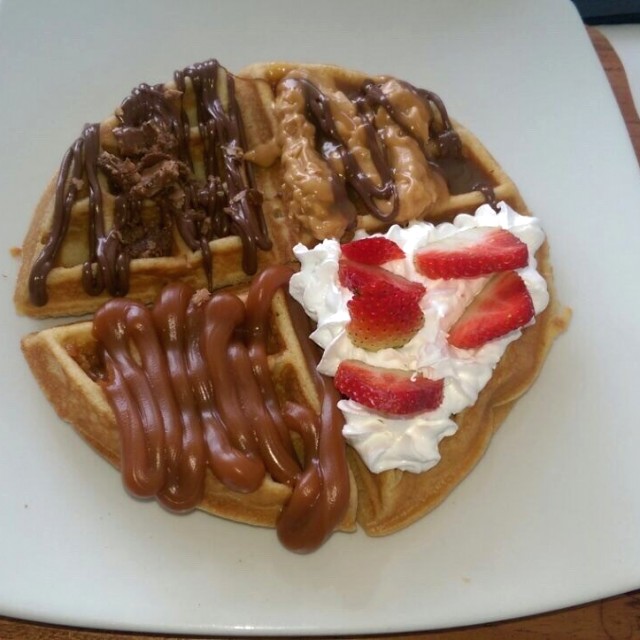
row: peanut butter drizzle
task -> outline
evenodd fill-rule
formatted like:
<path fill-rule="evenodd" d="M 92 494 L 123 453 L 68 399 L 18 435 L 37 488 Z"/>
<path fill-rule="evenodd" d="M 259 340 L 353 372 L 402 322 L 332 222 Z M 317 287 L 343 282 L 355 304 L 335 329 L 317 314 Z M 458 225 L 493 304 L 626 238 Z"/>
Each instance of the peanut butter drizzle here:
<path fill-rule="evenodd" d="M 391 169 L 384 155 L 383 144 L 369 114 L 362 113 L 367 146 L 379 180 L 375 180 L 363 170 L 339 132 L 329 98 L 306 78 L 286 79 L 284 83 L 299 84 L 303 91 L 309 115 L 316 126 L 317 146 L 327 158 L 327 149 L 338 154 L 344 169 L 344 181 L 352 187 L 361 199 L 370 213 L 382 220 L 392 220 L 398 212 L 397 194 Z M 391 202 L 391 210 L 386 214 L 375 201 L 382 199 Z M 341 184 L 340 197 L 346 198 L 346 191 Z M 352 225 L 354 220 L 349 220 Z"/>
<path fill-rule="evenodd" d="M 165 507 L 179 512 L 195 508 L 202 498 L 207 467 L 230 490 L 249 493 L 259 488 L 268 472 L 274 481 L 291 486 L 292 493 L 276 525 L 282 545 L 296 552 L 309 552 L 321 545 L 342 520 L 349 503 L 349 477 L 342 434 L 343 418 L 337 407 L 338 395 L 330 380 L 317 373 L 318 353 L 309 339 L 309 323 L 303 311 L 286 295 L 295 333 L 321 403 L 320 415 L 292 399 L 280 406 L 267 361 L 271 303 L 276 292 L 285 288 L 293 271 L 284 266 L 268 268 L 254 280 L 245 303 L 230 293 L 217 293 L 204 303 L 198 301 L 192 288 L 180 282 L 166 286 L 152 310 L 139 303 L 124 299 L 111 299 L 94 316 L 94 332 L 104 354 L 105 370 L 103 385 L 120 429 L 123 482 L 131 494 L 141 497 L 156 497 Z M 291 433 L 299 433 L 304 447 L 303 461 L 297 459 Z"/>
<path fill-rule="evenodd" d="M 82 285 L 88 295 L 97 295 L 106 289 L 113 296 L 125 295 L 129 289 L 129 267 L 131 259 L 137 257 L 122 240 L 122 227 L 139 218 L 143 203 L 151 200 L 159 212 L 160 228 L 174 223 L 190 251 L 202 250 L 203 262 L 210 290 L 212 283 L 210 240 L 234 234 L 240 237 L 243 249 L 242 268 L 248 275 L 257 271 L 257 249 L 270 250 L 272 245 L 262 211 L 262 195 L 257 188 L 253 168 L 244 158 L 246 142 L 242 116 L 235 94 L 235 79 L 216 60 L 210 60 L 175 73 L 176 91 L 161 85 L 140 84 L 125 101 L 116 113 L 121 125 L 112 130 L 121 156 L 107 155 L 117 163 L 131 159 L 140 164 L 140 183 L 119 185 L 115 200 L 114 228 L 107 230 L 102 212 L 102 189 L 99 178 L 103 151 L 100 146 L 100 124 L 87 125 L 65 155 L 58 173 L 51 228 L 46 243 L 32 268 L 29 280 L 29 294 L 32 304 L 43 307 L 48 301 L 46 281 L 59 253 L 69 225 L 71 210 L 79 196 L 79 185 L 88 186 L 89 196 L 88 230 L 89 256 L 82 269 Z M 204 150 L 205 177 L 195 177 L 189 137 L 189 123 L 183 102 L 189 79 L 195 95 L 198 126 Z M 171 255 L 170 242 L 165 241 L 148 255 Z M 164 170 L 164 179 L 157 186 L 147 174 L 157 168 Z"/>
<path fill-rule="evenodd" d="M 472 160 L 464 156 L 461 141 L 450 120 L 442 100 L 434 93 L 392 78 L 367 79 L 359 86 L 334 86 L 330 80 L 294 70 L 283 78 L 279 85 L 276 106 L 282 120 L 283 162 L 290 185 L 291 198 L 295 203 L 294 214 L 316 239 L 338 237 L 355 226 L 356 210 L 351 199 L 360 200 L 366 212 L 386 223 L 407 221 L 422 216 L 448 195 L 480 190 L 490 202 L 494 202 L 490 180 Z M 332 200 L 314 184 L 319 176 L 332 185 Z"/>

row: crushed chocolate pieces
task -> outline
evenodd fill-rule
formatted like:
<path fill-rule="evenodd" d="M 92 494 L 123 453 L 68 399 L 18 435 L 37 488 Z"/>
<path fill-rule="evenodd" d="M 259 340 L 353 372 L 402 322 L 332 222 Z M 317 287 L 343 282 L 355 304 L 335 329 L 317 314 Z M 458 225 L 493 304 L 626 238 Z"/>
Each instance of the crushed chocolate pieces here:
<path fill-rule="evenodd" d="M 126 157 L 131 157 L 139 155 L 149 146 L 149 142 L 145 133 L 142 128 L 128 127 L 122 127 L 114 128 L 113 132 L 118 148 L 119 153 Z"/>
<path fill-rule="evenodd" d="M 177 161 L 171 160 L 161 160 L 155 164 L 143 169 L 141 175 L 141 179 L 130 191 L 130 195 L 137 199 L 150 199 L 157 195 L 161 191 L 172 184 L 178 179 L 180 174 Z"/>
<path fill-rule="evenodd" d="M 151 150 L 144 154 L 137 164 L 141 172 L 145 170 L 153 167 L 163 161 L 175 161 L 175 158 L 170 154 L 161 151 Z"/>
<path fill-rule="evenodd" d="M 149 147 L 150 152 L 158 151 L 176 155 L 178 144 L 177 138 L 166 125 L 160 124 L 154 121 L 148 121 L 143 124 L 142 128 L 147 138 L 151 140 Z"/>
<path fill-rule="evenodd" d="M 170 255 L 172 246 L 172 236 L 170 227 L 161 227 L 147 230 L 146 235 L 138 241 L 128 246 L 128 252 L 131 258 L 155 258 Z"/>
<path fill-rule="evenodd" d="M 131 190 L 132 187 L 140 181 L 140 175 L 135 164 L 130 159 L 126 158 L 122 159 L 117 156 L 106 151 L 102 151 L 98 158 L 98 167 L 106 174 L 112 189 L 115 193 L 125 193 Z"/>
<path fill-rule="evenodd" d="M 146 120 L 140 127 L 125 125 L 114 128 L 113 132 L 118 146 L 118 150 L 121 155 L 128 157 L 137 157 L 153 152 L 167 153 L 175 157 L 179 143 L 173 132 L 165 124 L 150 120 Z"/>

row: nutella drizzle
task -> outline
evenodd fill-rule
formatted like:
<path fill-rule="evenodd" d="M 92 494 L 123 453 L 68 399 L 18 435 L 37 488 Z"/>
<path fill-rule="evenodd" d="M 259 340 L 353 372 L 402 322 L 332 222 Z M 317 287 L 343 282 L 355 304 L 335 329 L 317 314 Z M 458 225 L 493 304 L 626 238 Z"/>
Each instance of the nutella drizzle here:
<path fill-rule="evenodd" d="M 213 59 L 187 68 L 174 74 L 177 91 L 158 85 L 141 84 L 125 99 L 117 113 L 119 124 L 113 131 L 119 150 L 119 157 L 100 149 L 100 124 L 87 125 L 63 158 L 57 178 L 52 227 L 49 236 L 31 271 L 29 282 L 30 301 L 38 307 L 48 302 L 46 281 L 59 253 L 69 225 L 72 208 L 87 187 L 89 194 L 88 230 L 89 256 L 82 268 L 82 285 L 88 295 L 98 295 L 105 289 L 113 296 L 125 295 L 129 289 L 129 265 L 132 258 L 171 254 L 170 228 L 172 219 L 186 244 L 193 251 L 201 250 L 209 288 L 213 288 L 209 241 L 232 234 L 240 237 L 243 249 L 242 267 L 248 275 L 257 271 L 257 249 L 268 250 L 272 247 L 262 209 L 262 195 L 257 188 L 252 166 L 243 159 L 246 142 L 242 116 L 235 95 L 235 79 Z M 141 223 L 141 211 L 150 199 L 157 210 L 164 238 L 148 240 L 139 256 L 123 238 L 122 230 L 132 220 Z M 204 153 L 205 177 L 195 177 L 189 134 L 189 122 L 183 102 L 188 80 L 193 88 L 199 129 Z M 115 218 L 113 228 L 107 232 L 102 209 L 101 172 L 105 175 L 115 194 Z M 221 96 L 220 82 L 225 82 L 226 107 Z"/>
<path fill-rule="evenodd" d="M 155 497 L 170 510 L 183 511 L 196 507 L 202 498 L 205 474 L 207 467 L 229 489 L 240 492 L 256 491 L 268 473 L 275 481 L 291 487 L 292 493 L 278 520 L 276 529 L 284 546 L 298 552 L 308 552 L 320 546 L 343 519 L 349 500 L 349 479 L 342 434 L 343 418 L 337 407 L 338 395 L 330 380 L 317 373 L 318 352 L 309 339 L 308 317 L 285 292 L 292 271 L 283 265 L 264 270 L 252 283 L 246 303 L 230 293 L 218 292 L 202 303 L 187 284 L 177 283 L 166 286 L 152 310 L 132 300 L 114 298 L 103 305 L 94 317 L 94 332 L 103 353 L 105 370 L 102 384 L 116 416 L 121 435 L 123 481 L 128 490 L 137 497 Z M 281 406 L 266 362 L 272 298 L 280 290 L 284 291 L 294 330 L 321 403 L 319 416 L 307 407 L 289 400 Z M 301 459 L 295 454 L 291 432 L 299 434 L 305 451 Z"/>

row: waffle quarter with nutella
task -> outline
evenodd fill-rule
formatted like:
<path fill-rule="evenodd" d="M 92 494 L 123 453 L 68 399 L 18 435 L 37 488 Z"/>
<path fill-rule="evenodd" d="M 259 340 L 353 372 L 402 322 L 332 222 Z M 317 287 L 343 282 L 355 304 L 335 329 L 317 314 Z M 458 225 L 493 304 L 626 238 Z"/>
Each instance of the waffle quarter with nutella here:
<path fill-rule="evenodd" d="M 58 176 L 44 194 L 25 241 L 14 301 L 19 312 L 40 317 L 95 313 L 92 321 L 43 330 L 25 337 L 21 346 L 34 374 L 58 414 L 122 472 L 124 484 L 134 496 L 155 498 L 172 511 L 198 508 L 242 523 L 276 527 L 284 546 L 300 552 L 316 549 L 334 530 L 353 531 L 357 523 L 370 535 L 387 535 L 411 524 L 442 502 L 474 467 L 516 400 L 533 385 L 554 339 L 567 327 L 570 313 L 557 302 L 545 236 L 513 183 L 481 143 L 451 118 L 438 95 L 388 76 L 371 76 L 333 66 L 274 63 L 250 65 L 235 76 L 212 60 L 177 72 L 172 84 L 138 87 L 109 120 L 86 128 L 64 157 Z"/>
<path fill-rule="evenodd" d="M 357 497 L 341 431 L 344 419 L 337 407 L 339 396 L 330 379 L 317 373 L 317 347 L 309 341 L 309 319 L 286 292 L 292 271 L 283 265 L 264 269 L 246 291 L 206 294 L 180 282 L 165 286 L 152 308 L 123 297 L 106 302 L 91 321 L 47 329 L 23 339 L 23 352 L 46 395 L 59 412 L 102 455 L 121 470 L 126 489 L 137 498 L 155 498 L 169 510 L 183 512 L 196 508 L 239 522 L 276 528 L 283 545 L 300 553 L 316 549 L 335 529 L 354 530 Z"/>

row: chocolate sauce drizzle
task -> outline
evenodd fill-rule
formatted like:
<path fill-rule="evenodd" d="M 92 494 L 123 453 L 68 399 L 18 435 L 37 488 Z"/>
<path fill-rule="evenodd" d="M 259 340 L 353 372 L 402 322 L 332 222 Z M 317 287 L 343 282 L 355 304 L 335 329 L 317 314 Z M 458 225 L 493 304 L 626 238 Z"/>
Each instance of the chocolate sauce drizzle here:
<path fill-rule="evenodd" d="M 116 416 L 121 436 L 121 469 L 125 486 L 135 497 L 156 497 L 165 507 L 179 512 L 195 508 L 203 498 L 206 468 L 232 492 L 248 493 L 259 489 L 266 475 L 292 489 L 276 525 L 281 542 L 289 549 L 304 553 L 319 547 L 342 521 L 349 503 L 349 477 L 342 431 L 343 416 L 336 406 L 339 398 L 331 380 L 317 373 L 318 351 L 309 338 L 309 321 L 301 307 L 285 293 L 292 271 L 283 265 L 266 269 L 253 281 L 245 304 L 231 293 L 217 292 L 206 303 L 196 300 L 193 289 L 183 283 L 172 283 L 162 291 L 152 310 L 135 301 L 115 297 L 96 312 L 93 328 L 103 354 L 105 372 L 102 384 Z M 278 290 L 284 290 L 297 340 L 322 406 L 319 415 L 291 398 L 284 402 L 278 397 L 267 361 L 271 328 L 270 319 L 272 300 Z M 290 432 L 299 434 L 305 454 L 297 457 Z"/>
<path fill-rule="evenodd" d="M 119 151 L 117 156 L 101 149 L 99 124 L 87 125 L 63 158 L 57 180 L 51 231 L 41 253 L 35 261 L 29 279 L 30 301 L 38 307 L 48 302 L 46 280 L 55 263 L 68 229 L 73 206 L 88 188 L 89 206 L 88 220 L 89 256 L 82 268 L 82 285 L 88 295 L 97 295 L 106 289 L 113 296 L 125 295 L 129 288 L 129 266 L 132 258 L 172 255 L 171 227 L 174 223 L 189 249 L 202 251 L 208 286 L 212 289 L 212 264 L 209 242 L 216 238 L 237 234 L 243 243 L 243 270 L 251 275 L 257 271 L 257 249 L 268 250 L 272 247 L 262 210 L 262 195 L 257 188 L 252 166 L 243 160 L 246 141 L 241 112 L 236 99 L 234 78 L 213 59 L 175 72 L 176 91 L 159 85 L 140 84 L 123 103 L 117 114 L 120 124 L 113 131 Z M 184 97 L 189 82 L 193 90 L 203 151 L 205 177 L 196 177 Z M 106 177 L 115 195 L 115 217 L 113 229 L 106 231 L 100 172 Z M 154 229 L 145 228 L 143 213 L 151 200 L 156 210 Z M 134 239 L 128 238 L 126 231 L 135 227 Z"/>
<path fill-rule="evenodd" d="M 88 292 L 93 292 L 100 287 L 105 276 L 112 281 L 117 281 L 120 275 L 115 272 L 117 266 L 118 244 L 111 242 L 104 236 L 104 221 L 102 215 L 102 193 L 97 177 L 97 163 L 100 145 L 99 140 L 99 125 L 85 125 L 80 136 L 69 149 L 63 158 L 56 182 L 54 211 L 50 235 L 40 254 L 35 261 L 29 278 L 29 292 L 32 303 L 41 306 L 47 303 L 46 279 L 55 262 L 56 258 L 69 227 L 71 212 L 77 198 L 80 187 L 87 181 L 89 190 L 90 212 L 89 216 L 90 260 L 84 263 L 82 270 L 83 285 Z M 102 266 L 107 266 L 107 273 L 93 271 L 91 264 L 99 260 Z M 115 259 L 106 264 L 103 258 L 107 251 L 115 254 Z"/>
<path fill-rule="evenodd" d="M 208 242 L 214 238 L 232 234 L 240 236 L 243 247 L 243 269 L 248 275 L 257 271 L 257 247 L 268 251 L 272 246 L 261 209 L 262 195 L 256 187 L 253 167 L 242 159 L 246 142 L 241 112 L 235 95 L 235 82 L 233 76 L 225 71 L 228 108 L 224 108 L 218 86 L 221 67 L 215 59 L 186 68 L 180 72 L 176 72 L 174 78 L 176 86 L 183 94 L 186 90 L 186 80 L 190 78 L 196 97 L 198 125 L 204 149 L 204 162 L 207 182 L 197 190 L 192 188 L 187 194 L 191 207 L 204 209 L 205 215 L 203 220 L 188 219 L 182 216 L 177 219 L 180 233 L 192 250 L 202 249 L 205 263 L 211 264 Z M 189 125 L 184 110 L 182 116 L 182 127 L 187 134 Z M 216 177 L 225 176 L 221 184 Z"/>

